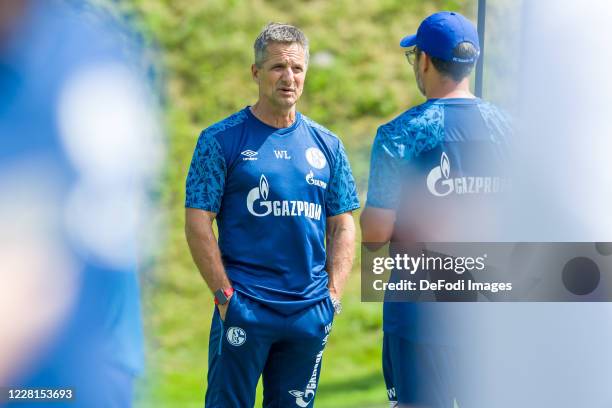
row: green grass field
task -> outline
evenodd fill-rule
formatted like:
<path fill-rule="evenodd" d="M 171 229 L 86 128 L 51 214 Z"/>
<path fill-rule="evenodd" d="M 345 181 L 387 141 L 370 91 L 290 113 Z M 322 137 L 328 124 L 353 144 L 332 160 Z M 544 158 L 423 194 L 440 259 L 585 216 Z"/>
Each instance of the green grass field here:
<path fill-rule="evenodd" d="M 126 12 L 136 15 L 141 27 L 158 44 L 165 75 L 165 110 L 169 140 L 167 162 L 159 191 L 161 216 L 164 220 L 166 236 L 158 254 L 142 277 L 147 351 L 147 370 L 137 389 L 137 407 L 203 407 L 207 359 L 207 342 L 212 310 L 212 298 L 191 260 L 184 237 L 184 181 L 199 132 L 205 127 L 256 101 L 257 90 L 250 77 L 252 44 L 260 29 L 269 21 L 282 21 L 300 26 L 310 38 L 311 58 L 304 94 L 298 106 L 299 110 L 338 134 L 344 143 L 364 202 L 371 144 L 377 127 L 422 100 L 416 89 L 411 71 L 397 43 L 402 36 L 415 30 L 423 17 L 437 10 L 452 9 L 470 13 L 474 1 L 461 0 L 350 0 L 270 1 L 210 0 L 199 2 L 180 0 L 135 0 L 122 2 Z M 384 407 L 387 401 L 381 370 L 382 304 L 360 302 L 359 264 L 357 259 L 343 300 L 344 312 L 337 318 L 325 353 L 317 400 L 317 407 Z"/>

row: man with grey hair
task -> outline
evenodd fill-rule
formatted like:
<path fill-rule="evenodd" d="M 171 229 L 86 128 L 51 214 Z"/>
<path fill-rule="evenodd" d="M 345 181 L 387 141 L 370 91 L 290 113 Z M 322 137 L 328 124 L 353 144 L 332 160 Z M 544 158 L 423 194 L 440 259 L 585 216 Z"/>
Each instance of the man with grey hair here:
<path fill-rule="evenodd" d="M 214 296 L 216 306 L 210 331 L 208 381 L 206 407 L 253 407 L 258 378 L 263 375 L 264 407 L 312 406 L 318 382 L 323 351 L 330 331 L 334 314 L 341 311 L 340 296 L 353 261 L 355 229 L 351 211 L 359 207 L 354 180 L 342 143 L 333 133 L 296 111 L 296 104 L 302 92 L 308 63 L 308 41 L 300 30 L 290 25 L 273 23 L 266 26 L 255 42 L 255 62 L 251 67 L 252 76 L 259 89 L 259 97 L 256 103 L 205 129 L 199 137 L 186 183 L 186 235 L 194 261 Z M 211 225 L 216 218 L 220 237 L 217 242 Z"/>

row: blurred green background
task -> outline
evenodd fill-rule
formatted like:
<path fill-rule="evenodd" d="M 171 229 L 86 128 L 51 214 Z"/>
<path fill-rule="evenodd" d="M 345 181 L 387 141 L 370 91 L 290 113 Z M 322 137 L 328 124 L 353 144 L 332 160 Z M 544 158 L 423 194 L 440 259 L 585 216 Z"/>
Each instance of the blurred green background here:
<path fill-rule="evenodd" d="M 423 17 L 440 10 L 457 10 L 475 20 L 475 0 L 340 0 L 336 1 L 232 0 L 127 0 L 118 2 L 122 11 L 135 18 L 141 30 L 158 45 L 161 65 L 164 71 L 165 113 L 169 142 L 167 162 L 160 187 L 161 211 L 167 227 L 167 241 L 142 279 L 147 353 L 147 370 L 137 387 L 137 407 L 202 407 L 206 381 L 208 335 L 213 304 L 212 297 L 192 262 L 184 237 L 184 182 L 198 135 L 203 128 L 256 101 L 257 89 L 250 77 L 254 39 L 265 24 L 271 21 L 287 22 L 299 26 L 310 39 L 311 57 L 304 93 L 298 105 L 299 110 L 335 132 L 345 144 L 358 185 L 362 204 L 365 198 L 370 147 L 378 126 L 423 100 L 416 89 L 412 72 L 398 43 L 403 35 L 415 32 Z M 381 370 L 382 304 L 360 302 L 359 255 L 343 298 L 344 312 L 337 318 L 325 353 L 316 402 L 316 407 L 386 407 L 386 393 Z"/>

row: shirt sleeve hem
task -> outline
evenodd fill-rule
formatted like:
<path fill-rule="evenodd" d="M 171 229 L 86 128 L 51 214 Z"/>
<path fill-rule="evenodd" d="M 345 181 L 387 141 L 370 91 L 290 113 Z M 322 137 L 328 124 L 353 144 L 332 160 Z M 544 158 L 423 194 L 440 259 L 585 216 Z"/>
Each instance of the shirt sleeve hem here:
<path fill-rule="evenodd" d="M 345 207 L 342 208 L 336 211 L 331 212 L 327 214 L 327 217 L 335 216 L 340 214 L 355 210 L 360 208 L 360 205 L 358 204 L 353 204 L 353 205 Z"/>
<path fill-rule="evenodd" d="M 378 208 L 390 210 L 395 210 L 396 206 L 383 203 L 371 200 L 367 200 L 365 204 L 365 207 L 376 208 Z"/>
<path fill-rule="evenodd" d="M 210 212 L 217 213 L 219 212 L 219 209 L 209 205 L 204 205 L 190 202 L 186 202 L 185 204 L 185 208 L 190 208 L 202 210 Z"/>

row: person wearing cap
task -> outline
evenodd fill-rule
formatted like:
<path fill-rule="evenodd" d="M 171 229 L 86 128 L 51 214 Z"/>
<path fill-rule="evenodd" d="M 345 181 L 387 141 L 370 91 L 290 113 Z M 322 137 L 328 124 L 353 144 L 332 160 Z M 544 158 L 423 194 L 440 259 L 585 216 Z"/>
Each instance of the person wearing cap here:
<path fill-rule="evenodd" d="M 251 68 L 252 76 L 259 89 L 258 101 L 204 130 L 198 139 L 186 183 L 186 235 L 196 265 L 214 295 L 216 304 L 210 333 L 208 379 L 205 402 L 208 408 L 253 407 L 258 380 L 263 374 L 263 407 L 312 406 L 318 382 L 323 352 L 331 329 L 334 313 L 340 313 L 340 296 L 353 263 L 355 231 L 352 213 L 359 205 L 354 179 L 342 143 L 338 137 L 296 110 L 296 104 L 301 95 L 308 66 L 308 41 L 302 31 L 292 25 L 271 23 L 260 34 L 254 43 L 255 61 Z M 215 240 L 212 224 L 216 218 L 220 241 Z"/>
<path fill-rule="evenodd" d="M 469 76 L 479 57 L 480 47 L 476 28 L 468 19 L 456 12 L 439 12 L 428 17 L 420 25 L 416 34 L 404 37 L 400 43 L 414 71 L 417 87 L 427 100 L 379 127 L 372 148 L 369 182 L 366 205 L 361 217 L 362 242 L 379 245 L 391 242 L 393 250 L 415 247 L 416 242 L 483 241 L 487 217 L 503 189 L 500 181 L 503 175 L 503 164 L 507 158 L 507 145 L 511 132 L 508 117 L 494 105 L 471 94 Z M 415 297 L 392 298 L 386 293 L 383 316 L 383 369 L 389 399 L 393 406 L 410 407 L 464 407 L 469 396 L 461 383 L 458 361 L 461 357 L 459 339 L 469 338 L 470 333 L 464 325 L 467 303 L 415 303 Z M 435 300 L 454 300 L 436 292 Z M 392 271 L 391 280 L 396 279 L 400 272 Z M 475 300 L 468 296 L 459 300 Z"/>

